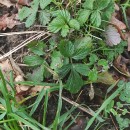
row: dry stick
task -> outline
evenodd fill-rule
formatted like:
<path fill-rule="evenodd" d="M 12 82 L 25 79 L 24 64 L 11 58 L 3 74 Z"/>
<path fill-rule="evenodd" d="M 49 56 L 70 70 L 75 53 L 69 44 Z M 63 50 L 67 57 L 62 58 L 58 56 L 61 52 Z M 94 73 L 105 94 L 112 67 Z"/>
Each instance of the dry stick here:
<path fill-rule="evenodd" d="M 11 51 L 12 51 L 23 45 L 23 44 L 27 42 L 38 35 L 40 34 L 36 34 L 32 36 L 27 39 L 17 46 L 12 49 L 12 50 L 7 53 L 5 55 L 9 53 L 11 53 Z"/>
<path fill-rule="evenodd" d="M 11 63 L 13 69 L 16 71 L 17 75 L 20 75 L 25 76 L 23 72 L 18 65 L 17 65 L 12 57 L 12 56 L 13 55 L 9 56 L 9 59 Z"/>
<path fill-rule="evenodd" d="M 24 41 L 23 43 L 20 44 L 20 45 L 19 45 L 12 50 L 7 53 L 6 54 L 0 57 L 0 60 L 4 59 L 4 58 L 8 57 L 10 55 L 25 46 L 34 40 L 40 38 L 42 36 L 44 36 L 47 33 L 44 33 L 44 34 L 38 34 L 38 36 L 37 35 L 33 38 L 32 37 Z M 46 36 L 44 39 L 48 38 L 50 35 Z M 27 41 L 27 42 L 24 42 Z M 31 39 L 32 38 L 32 39 Z M 28 41 L 29 40 L 29 41 Z"/>
<path fill-rule="evenodd" d="M 110 113 L 110 118 L 111 118 L 113 123 L 116 130 L 118 130 L 118 129 Z"/>
<path fill-rule="evenodd" d="M 20 35 L 25 34 L 29 34 L 38 33 L 42 33 L 44 31 L 25 31 L 23 32 L 16 32 L 4 33 L 0 33 L 0 37 L 3 36 L 18 35 L 19 35 L 22 34 Z"/>
<path fill-rule="evenodd" d="M 81 106 L 77 103 L 67 98 L 62 96 L 62 99 L 71 104 L 83 111 L 92 116 L 93 116 L 93 112 L 92 114 L 90 110 L 85 108 L 86 107 Z M 58 95 L 57 94 L 57 96 L 58 96 Z"/>
<path fill-rule="evenodd" d="M 34 37 L 36 37 L 38 35 L 39 36 L 39 33 L 38 34 L 36 34 L 28 38 L 28 39 L 27 39 L 23 42 L 11 50 L 10 52 L 7 53 L 5 55 L 9 53 L 11 53 L 12 54 L 11 51 L 13 51 L 14 50 L 14 53 L 17 48 L 20 47 L 25 43 L 26 44 L 26 42 L 28 42 L 28 41 L 30 42 L 36 39 Z M 47 31 L 46 33 L 43 30 L 44 34 L 50 34 Z M 33 40 L 31 39 L 34 38 Z M 41 32 L 40 34 L 42 34 Z M 30 40 L 30 41 L 29 41 Z"/>

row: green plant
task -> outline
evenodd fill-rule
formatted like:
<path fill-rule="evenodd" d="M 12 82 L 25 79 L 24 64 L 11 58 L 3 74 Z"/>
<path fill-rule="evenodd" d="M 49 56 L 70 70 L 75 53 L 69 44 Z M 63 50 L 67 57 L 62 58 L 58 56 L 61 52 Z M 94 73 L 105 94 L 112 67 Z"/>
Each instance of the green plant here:
<path fill-rule="evenodd" d="M 26 128 L 27 127 L 38 130 L 41 128 L 47 130 L 49 129 L 43 126 L 31 117 L 29 115 L 26 111 L 26 108 L 24 106 L 20 106 L 20 105 L 16 100 L 15 98 L 16 94 L 14 87 L 14 83 L 12 75 L 11 75 L 10 79 L 12 79 L 11 81 L 7 82 L 4 77 L 0 69 L 0 81 L 1 95 L 2 93 L 0 100 L 0 104 L 1 108 L 0 113 L 0 124 L 3 124 L 3 128 L 6 130 L 21 130 L 23 126 L 24 127 Z M 7 83 L 9 83 L 11 91 L 8 91 L 7 87 Z M 19 122 L 23 123 L 25 125 L 21 126 L 20 126 Z"/>
<path fill-rule="evenodd" d="M 19 18 L 22 22 L 22 20 L 26 19 L 25 25 L 27 26 L 25 27 L 29 27 L 33 25 L 36 19 L 36 17 L 38 12 L 39 6 L 40 8 L 41 9 L 39 15 L 38 13 L 39 17 L 39 20 L 42 25 L 45 25 L 49 23 L 50 19 L 50 15 L 49 10 L 45 9 L 51 2 L 53 0 L 33 0 L 31 4 L 31 7 L 24 7 L 20 10 L 19 14 Z"/>
<path fill-rule="evenodd" d="M 58 80 L 57 77 L 60 77 L 62 80 L 66 89 L 73 93 L 77 93 L 85 83 L 83 79 L 83 77 L 88 77 L 88 81 L 91 82 L 96 82 L 98 75 L 98 70 L 97 70 L 99 66 L 105 71 L 107 71 L 109 67 L 108 65 L 108 61 L 104 59 L 100 59 L 97 55 L 93 53 L 91 55 L 92 48 L 93 48 L 92 44 L 92 40 L 91 38 L 86 36 L 86 37 L 81 38 L 78 40 L 72 41 L 72 42 L 68 40 L 61 40 L 59 45 L 53 50 L 52 50 L 47 54 L 43 51 L 43 49 L 44 43 L 38 42 L 34 45 L 35 42 L 29 44 L 29 45 L 30 50 L 34 53 L 33 55 L 24 57 L 24 63 L 25 63 L 30 66 L 35 68 L 32 73 L 28 74 L 27 73 L 28 80 L 30 80 L 42 82 L 43 78 L 47 78 L 49 76 L 53 75 L 53 80 Z M 42 53 L 42 56 L 46 57 L 49 59 L 43 60 L 41 56 Z M 51 58 L 51 59 L 50 63 L 45 61 L 50 61 L 48 60 Z M 50 57 L 49 57 L 45 56 L 50 54 Z M 86 57 L 90 57 L 87 61 Z M 80 60 L 80 63 L 77 62 Z M 65 77 L 70 76 L 67 78 Z M 40 50 L 37 49 L 40 48 Z M 40 51 L 42 50 L 43 52 Z"/>
<path fill-rule="evenodd" d="M 79 5 L 76 0 L 69 0 L 67 5 L 65 1 L 57 0 L 32 0 L 30 7 L 23 7 L 19 13 L 19 17 L 21 21 L 26 19 L 25 24 L 27 28 L 34 24 L 35 20 L 38 19 L 42 25 L 46 25 L 48 31 L 55 34 L 55 35 L 46 42 L 38 41 L 31 42 L 28 46 L 31 54 L 23 58 L 24 63 L 32 70 L 25 76 L 28 81 L 20 84 L 25 84 L 34 85 L 38 84 L 43 85 L 48 85 L 54 87 L 46 91 L 42 90 L 39 94 L 34 104 L 31 109 L 29 115 L 32 116 L 36 110 L 42 99 L 45 95 L 44 106 L 43 118 L 42 125 L 38 123 L 38 127 L 46 126 L 46 114 L 49 100 L 48 93 L 59 89 L 59 98 L 56 116 L 54 122 L 48 127 L 55 130 L 59 128 L 62 129 L 65 122 L 61 119 L 70 118 L 70 112 L 65 114 L 61 116 L 62 100 L 61 96 L 63 88 L 68 90 L 72 93 L 78 93 L 82 86 L 89 84 L 95 83 L 99 81 L 99 77 L 104 77 L 110 67 L 109 65 L 118 55 L 122 54 L 124 50 L 127 45 L 126 41 L 122 41 L 119 45 L 111 47 L 107 46 L 104 39 L 104 30 L 108 24 L 111 17 L 115 10 L 114 7 L 114 0 L 83 0 Z M 121 130 L 129 125 L 129 119 L 121 117 L 126 114 L 128 110 L 122 108 L 122 114 L 120 111 L 120 107 L 123 106 L 122 102 L 126 102 L 129 103 L 129 83 L 125 83 L 121 80 L 118 84 L 118 88 L 105 100 L 99 109 L 89 121 L 86 127 L 86 130 L 90 128 L 90 127 L 94 121 L 103 110 L 105 110 L 105 116 L 111 113 L 116 117 L 118 123 Z M 116 105 L 117 109 L 115 109 L 115 103 L 114 99 L 119 96 L 121 101 Z M 110 86 L 107 92 L 107 94 L 117 85 L 115 84 Z M 121 5 L 125 11 L 128 3 L 127 4 Z M 121 124 L 122 120 L 126 124 L 124 125 Z M 102 118 L 100 121 L 101 122 L 105 121 Z"/>
<path fill-rule="evenodd" d="M 114 1 L 112 0 L 105 0 L 107 1 L 101 0 L 94 0 L 88 1 L 90 0 L 85 0 L 85 1 L 82 6 L 83 8 L 84 9 L 80 9 L 78 13 L 79 14 L 78 19 L 81 25 L 85 24 L 87 20 L 88 22 L 90 21 L 90 23 L 94 26 L 99 27 L 101 24 L 102 20 L 109 20 L 111 16 L 111 15 L 114 11 L 114 3 L 113 5 Z M 90 16 L 90 19 L 89 18 Z"/>
<path fill-rule="evenodd" d="M 130 105 L 129 103 L 130 103 L 129 99 L 130 91 L 130 82 L 127 83 L 122 81 L 122 85 L 118 84 L 118 88 L 122 87 L 122 89 L 119 93 L 119 99 L 120 99 L 116 104 L 114 100 L 112 100 L 110 104 L 106 107 L 105 112 L 110 113 L 112 113 L 116 118 L 117 122 L 119 125 L 120 130 L 122 130 L 129 127 L 130 123 L 130 119 L 126 118 L 125 115 L 127 115 L 129 110 L 127 108 L 128 105 Z M 127 105 L 124 105 L 125 104 Z"/>

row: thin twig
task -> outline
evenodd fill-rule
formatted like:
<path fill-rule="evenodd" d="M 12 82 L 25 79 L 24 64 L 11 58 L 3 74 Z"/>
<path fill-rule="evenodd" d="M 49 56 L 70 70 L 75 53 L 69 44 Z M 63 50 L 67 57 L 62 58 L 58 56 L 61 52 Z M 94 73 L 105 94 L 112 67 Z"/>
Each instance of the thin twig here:
<path fill-rule="evenodd" d="M 0 61 L 1 60 L 7 57 L 13 53 L 17 51 L 25 46 L 36 39 L 37 39 L 49 33 L 41 33 L 40 34 L 36 34 L 36 35 L 32 37 L 34 38 L 31 37 L 26 40 L 19 45 L 17 46 L 13 49 L 4 55 L 0 57 Z M 47 36 L 42 40 L 44 40 L 50 36 L 49 34 L 48 36 Z"/>
<path fill-rule="evenodd" d="M 3 36 L 18 35 L 27 34 L 40 33 L 44 32 L 42 31 L 24 31 L 22 32 L 14 32 L 4 33 L 0 33 L 0 37 Z"/>
<path fill-rule="evenodd" d="M 85 108 L 86 107 L 81 106 L 77 103 L 67 98 L 62 96 L 62 99 L 67 102 L 71 104 L 72 105 L 73 105 L 81 110 L 86 113 L 92 116 L 93 116 L 93 114 L 90 110 Z"/>
<path fill-rule="evenodd" d="M 118 130 L 118 129 L 110 113 L 110 117 L 113 123 L 116 130 Z"/>

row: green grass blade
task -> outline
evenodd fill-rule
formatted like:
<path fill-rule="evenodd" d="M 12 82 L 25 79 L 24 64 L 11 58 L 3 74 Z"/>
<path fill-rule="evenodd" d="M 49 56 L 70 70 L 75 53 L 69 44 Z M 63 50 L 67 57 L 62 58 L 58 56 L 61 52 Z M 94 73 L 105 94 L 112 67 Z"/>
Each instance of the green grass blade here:
<path fill-rule="evenodd" d="M 88 130 L 96 118 L 100 113 L 101 111 L 105 109 L 105 108 L 111 101 L 112 100 L 120 93 L 123 88 L 124 87 L 121 87 L 117 89 L 110 97 L 106 99 L 102 105 L 97 112 L 98 113 L 95 113 L 94 117 L 91 118 L 88 123 L 86 128 L 84 129 L 87 130 Z"/>
<path fill-rule="evenodd" d="M 6 82 L 2 73 L 1 68 L 0 70 L 0 75 L 2 82 L 0 82 L 0 88 L 5 100 L 6 104 L 7 112 L 9 113 L 13 112 L 12 111 L 9 98 L 8 93 L 7 87 L 6 86 Z"/>
<path fill-rule="evenodd" d="M 6 130 L 12 130 L 6 125 L 8 124 L 4 123 L 4 126 Z"/>
<path fill-rule="evenodd" d="M 31 119 L 31 115 L 30 117 L 26 112 L 17 112 L 17 115 L 23 118 L 24 119 L 28 120 L 30 123 L 35 124 L 40 127 L 44 130 L 50 130 L 50 129 L 45 127 L 45 126 L 42 125 L 38 122 L 32 118 Z"/>
<path fill-rule="evenodd" d="M 37 108 L 42 99 L 46 92 L 43 88 L 42 90 L 39 94 L 34 104 L 35 104 L 32 108 L 29 115 L 32 116 L 35 111 Z"/>
<path fill-rule="evenodd" d="M 40 130 L 40 129 L 26 120 L 17 115 L 13 113 L 9 114 L 9 115 L 18 121 L 22 122 L 23 123 L 34 130 Z"/>
<path fill-rule="evenodd" d="M 60 118 L 60 114 L 62 107 L 62 93 L 63 85 L 61 80 L 60 82 L 59 91 L 59 95 L 58 106 L 56 115 L 53 125 L 53 130 L 57 130 L 58 123 Z"/>
<path fill-rule="evenodd" d="M 46 116 L 48 103 L 48 93 L 50 92 L 46 91 L 44 104 L 44 108 L 43 119 L 43 126 L 47 125 L 46 124 Z"/>

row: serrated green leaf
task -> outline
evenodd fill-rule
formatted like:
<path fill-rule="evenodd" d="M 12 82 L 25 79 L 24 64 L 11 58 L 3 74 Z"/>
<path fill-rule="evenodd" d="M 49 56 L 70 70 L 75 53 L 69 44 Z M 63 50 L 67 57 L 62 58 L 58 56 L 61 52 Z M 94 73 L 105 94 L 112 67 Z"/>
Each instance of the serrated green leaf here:
<path fill-rule="evenodd" d="M 93 82 L 97 81 L 98 75 L 98 73 L 96 69 L 94 69 L 90 71 L 88 75 L 89 80 Z"/>
<path fill-rule="evenodd" d="M 23 60 L 25 64 L 29 65 L 30 66 L 36 66 L 40 65 L 44 62 L 43 58 L 40 57 L 36 55 L 32 55 L 34 56 L 25 56 Z"/>
<path fill-rule="evenodd" d="M 43 48 L 44 49 L 46 47 L 45 43 L 41 42 L 42 41 L 36 42 L 38 41 L 34 41 L 29 44 L 28 45 L 29 50 L 35 54 L 40 56 L 44 54 Z"/>
<path fill-rule="evenodd" d="M 53 19 L 51 23 L 49 24 L 48 29 L 50 31 L 54 33 L 56 33 L 61 30 L 64 25 L 66 25 L 64 20 L 59 18 L 58 16 L 57 18 Z"/>
<path fill-rule="evenodd" d="M 62 67 L 58 69 L 58 73 L 60 77 L 60 78 L 64 78 L 68 73 L 71 69 L 71 64 L 66 64 L 68 65 L 63 65 Z"/>
<path fill-rule="evenodd" d="M 94 26 L 99 27 L 101 24 L 101 16 L 99 11 L 97 10 L 95 11 L 91 14 L 90 20 L 93 25 Z"/>
<path fill-rule="evenodd" d="M 70 20 L 70 13 L 66 10 L 58 10 L 58 12 L 57 10 L 55 14 L 56 18 L 54 18 L 50 24 L 49 23 L 48 30 L 54 33 L 56 33 L 61 30 L 61 33 L 64 38 L 67 34 L 69 30 L 68 25 L 67 25 Z"/>
<path fill-rule="evenodd" d="M 33 25 L 36 19 L 36 13 L 38 12 L 34 12 L 30 15 L 29 16 L 26 21 L 25 24 L 25 25 L 27 28 Z"/>
<path fill-rule="evenodd" d="M 89 9 L 92 10 L 93 9 L 94 1 L 96 0 L 85 0 L 84 4 L 83 2 L 83 6 L 85 9 Z"/>
<path fill-rule="evenodd" d="M 79 30 L 80 29 L 80 25 L 78 21 L 75 19 L 73 19 L 69 21 L 69 26 L 74 29 Z"/>
<path fill-rule="evenodd" d="M 30 5 L 33 10 L 32 9 L 32 13 L 35 12 L 37 12 L 39 7 L 39 0 L 33 0 Z"/>
<path fill-rule="evenodd" d="M 80 60 L 85 58 L 90 52 L 90 49 L 86 48 L 82 48 L 77 50 L 76 49 L 75 53 L 74 53 L 72 58 L 76 60 Z"/>
<path fill-rule="evenodd" d="M 41 66 L 35 69 L 34 69 L 32 74 L 29 73 L 27 76 L 28 78 L 28 80 L 36 82 L 42 82 L 44 78 L 43 73 L 44 75 L 44 66 L 42 64 Z"/>
<path fill-rule="evenodd" d="M 79 38 L 75 40 L 75 44 L 74 44 L 76 49 L 87 48 L 91 48 L 92 44 L 92 38 L 87 36 L 84 37 L 80 38 Z"/>
<path fill-rule="evenodd" d="M 87 21 L 91 13 L 91 11 L 89 10 L 81 9 L 78 13 L 78 20 L 81 26 Z"/>
<path fill-rule="evenodd" d="M 83 81 L 79 74 L 74 70 L 71 70 L 71 72 L 66 84 L 66 89 L 70 91 L 72 93 L 77 93 L 81 88 L 83 84 Z"/>
<path fill-rule="evenodd" d="M 63 64 L 62 57 L 63 57 L 59 51 L 54 51 L 51 56 L 51 61 L 52 59 L 50 67 L 55 70 L 56 70 L 62 66 Z"/>
<path fill-rule="evenodd" d="M 93 54 L 91 54 L 91 56 L 89 58 L 90 64 L 93 65 L 96 61 L 97 63 L 98 58 L 97 55 Z"/>
<path fill-rule="evenodd" d="M 57 18 L 58 16 L 61 20 L 62 19 L 67 23 L 69 23 L 70 19 L 70 12 L 69 14 L 68 10 L 60 10 L 58 14 L 57 12 Z"/>
<path fill-rule="evenodd" d="M 98 62 L 99 67 L 100 66 L 104 66 L 102 67 L 106 70 L 109 68 L 108 61 L 104 59 L 100 59 Z"/>
<path fill-rule="evenodd" d="M 111 17 L 115 10 L 114 2 L 112 2 L 108 5 L 107 9 L 106 7 L 105 9 L 102 13 L 101 15 L 103 20 L 109 21 Z"/>
<path fill-rule="evenodd" d="M 119 102 L 116 103 L 116 104 L 118 108 L 122 108 L 123 106 L 124 105 Z"/>
<path fill-rule="evenodd" d="M 40 7 L 41 9 L 45 9 L 45 7 L 46 7 L 53 1 L 51 0 L 40 0 Z"/>
<path fill-rule="evenodd" d="M 39 16 L 39 20 L 41 24 L 45 26 L 45 25 L 49 23 L 50 19 L 50 13 L 44 10 L 40 12 Z"/>
<path fill-rule="evenodd" d="M 61 41 L 59 45 L 59 49 L 62 55 L 66 57 L 71 57 L 74 53 L 74 46 L 72 42 L 70 41 L 69 41 L 63 40 L 65 41 Z"/>
<path fill-rule="evenodd" d="M 65 25 L 62 27 L 61 34 L 62 37 L 66 37 L 69 32 L 69 26 L 67 25 Z"/>
<path fill-rule="evenodd" d="M 98 10 L 102 10 L 106 8 L 108 6 L 111 1 L 112 0 L 100 0 L 98 3 Z"/>
<path fill-rule="evenodd" d="M 73 69 L 74 69 L 79 73 L 82 75 L 87 76 L 89 72 L 89 67 L 85 64 L 73 64 Z"/>
<path fill-rule="evenodd" d="M 32 12 L 32 10 L 31 9 L 27 7 L 24 7 L 19 11 L 18 16 L 21 21 L 28 17 Z"/>

